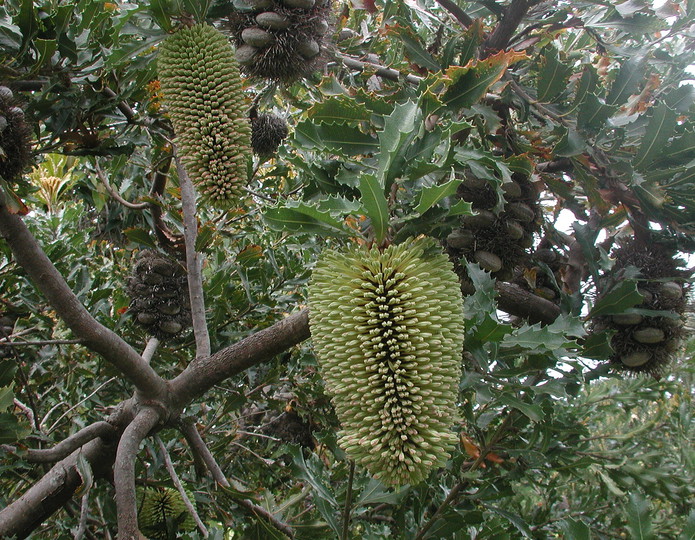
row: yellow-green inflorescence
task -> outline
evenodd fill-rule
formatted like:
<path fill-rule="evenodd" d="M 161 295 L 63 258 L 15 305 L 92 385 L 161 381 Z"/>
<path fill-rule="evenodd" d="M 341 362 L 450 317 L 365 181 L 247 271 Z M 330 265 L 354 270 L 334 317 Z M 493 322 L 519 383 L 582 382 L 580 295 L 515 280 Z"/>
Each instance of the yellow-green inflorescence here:
<path fill-rule="evenodd" d="M 252 159 L 250 122 L 247 113 L 238 66 L 232 48 L 226 37 L 209 25 L 202 24 L 183 29 L 168 37 L 161 45 L 158 60 L 159 77 L 184 164 L 189 175 L 203 196 L 217 204 L 228 205 L 238 201 L 249 175 L 249 165 Z"/>
<path fill-rule="evenodd" d="M 139 490 L 138 497 L 138 525 L 141 530 L 149 539 L 165 539 L 178 537 L 177 532 L 191 531 L 195 529 L 195 521 L 187 509 L 182 497 L 178 490 L 166 487 L 147 487 Z M 186 490 L 189 499 L 194 504 L 192 494 Z"/>
<path fill-rule="evenodd" d="M 449 457 L 448 452 L 458 439 L 451 429 L 455 421 L 464 332 L 463 305 L 459 282 L 448 259 L 431 239 L 417 238 L 384 249 L 357 247 L 345 252 L 327 251 L 321 257 L 314 271 L 309 289 L 311 336 L 324 380 L 342 427 L 339 443 L 349 456 L 386 484 L 393 485 L 415 484 L 424 479 L 433 468 L 443 465 Z"/>

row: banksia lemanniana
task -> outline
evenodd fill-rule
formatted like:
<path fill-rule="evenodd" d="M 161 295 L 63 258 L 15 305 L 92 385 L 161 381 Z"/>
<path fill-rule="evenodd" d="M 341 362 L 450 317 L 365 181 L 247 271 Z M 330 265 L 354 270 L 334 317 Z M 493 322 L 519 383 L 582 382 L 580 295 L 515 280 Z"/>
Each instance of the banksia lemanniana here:
<path fill-rule="evenodd" d="M 248 179 L 251 160 L 251 131 L 238 66 L 229 42 L 220 32 L 208 25 L 201 24 L 181 30 L 167 38 L 160 47 L 158 66 L 161 85 L 186 170 L 203 196 L 220 205 L 230 205 L 238 200 Z"/>
<path fill-rule="evenodd" d="M 642 312 L 629 311 L 612 315 L 596 317 L 592 320 L 592 333 L 610 332 L 610 344 L 613 351 L 609 359 L 611 367 L 629 373 L 648 373 L 658 378 L 679 347 L 685 333 L 683 315 L 686 305 L 686 281 L 690 274 L 687 270 L 679 269 L 675 256 L 676 250 L 654 241 L 648 245 L 633 238 L 622 243 L 612 254 L 615 258 L 615 264 L 610 273 L 601 280 L 599 298 L 608 293 L 624 278 L 626 270 L 634 268 L 639 269 L 638 290 L 643 297 L 642 303 L 636 307 Z"/>
<path fill-rule="evenodd" d="M 256 116 L 251 116 L 252 130 L 252 135 L 251 142 L 253 150 L 257 155 L 266 156 L 276 152 L 281 142 L 287 137 L 289 132 L 287 124 L 285 120 L 277 115 L 269 114 L 261 114 Z"/>
<path fill-rule="evenodd" d="M 458 391 L 464 330 L 462 299 L 457 278 L 449 261 L 433 241 L 426 239 L 411 239 L 402 244 L 390 246 L 383 250 L 357 247 L 344 252 L 330 251 L 323 254 L 314 270 L 309 290 L 311 336 L 324 379 L 342 427 L 339 443 L 349 456 L 385 483 L 392 485 L 415 484 L 424 479 L 433 468 L 443 465 L 457 439 L 451 429 L 456 417 L 455 407 Z"/>
<path fill-rule="evenodd" d="M 310 74 L 320 68 L 326 62 L 326 52 L 329 46 L 331 0 L 236 0 L 234 4 L 235 10 L 230 16 L 232 33 L 237 46 L 236 57 L 245 73 L 254 77 L 290 82 Z"/>
<path fill-rule="evenodd" d="M 13 93 L 8 87 L 0 86 L 0 177 L 8 182 L 15 181 L 28 166 L 31 156 L 30 131 L 25 121 L 24 112 L 15 99 Z"/>
<path fill-rule="evenodd" d="M 138 490 L 138 525 L 141 531 L 148 538 L 154 540 L 166 540 L 177 537 L 178 532 L 191 531 L 195 529 L 195 520 L 189 512 L 178 489 L 163 487 L 146 487 Z M 194 505 L 194 497 L 186 490 L 189 499 Z"/>
<path fill-rule="evenodd" d="M 191 325 L 191 315 L 186 272 L 180 263 L 154 251 L 146 250 L 139 254 L 128 282 L 127 291 L 131 298 L 129 310 L 136 322 L 145 328 L 147 332 L 161 340 L 168 340 L 176 337 Z"/>

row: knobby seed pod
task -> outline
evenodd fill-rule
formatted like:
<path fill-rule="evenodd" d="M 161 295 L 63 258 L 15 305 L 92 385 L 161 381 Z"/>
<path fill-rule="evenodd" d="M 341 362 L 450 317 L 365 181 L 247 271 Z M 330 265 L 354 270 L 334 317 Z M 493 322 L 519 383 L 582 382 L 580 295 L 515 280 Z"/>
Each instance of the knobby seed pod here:
<path fill-rule="evenodd" d="M 229 42 L 219 31 L 208 25 L 200 24 L 177 32 L 166 39 L 159 48 L 158 67 L 162 89 L 187 172 L 204 197 L 220 205 L 228 205 L 237 202 L 248 179 L 251 160 L 251 127 L 246 112 L 246 106 L 239 69 Z"/>
<path fill-rule="evenodd" d="M 25 169 L 30 165 L 31 157 L 30 130 L 25 120 L 24 111 L 18 106 L 12 91 L 8 87 L 0 86 L 0 178 L 10 182 L 17 180 Z"/>
<path fill-rule="evenodd" d="M 135 321 L 142 326 L 152 335 L 163 341 L 177 337 L 184 330 L 191 326 L 191 315 L 186 272 L 178 262 L 154 251 L 146 250 L 139 254 L 128 282 L 127 291 L 131 299 L 129 310 Z"/>
<path fill-rule="evenodd" d="M 326 62 L 327 52 L 330 47 L 329 24 L 328 20 L 331 14 L 331 0 L 270 0 L 262 2 L 255 0 L 236 0 L 230 17 L 231 31 L 237 47 L 236 56 L 244 72 L 250 76 L 289 83 L 306 76 L 321 68 Z"/>
<path fill-rule="evenodd" d="M 420 238 L 384 249 L 357 247 L 344 252 L 328 251 L 322 255 L 314 271 L 309 289 L 310 321 L 312 340 L 326 385 L 342 427 L 339 443 L 349 456 L 385 483 L 392 485 L 415 484 L 424 479 L 433 468 L 443 465 L 449 457 L 448 451 L 458 439 L 450 429 L 455 420 L 464 332 L 462 299 L 457 277 L 450 262 L 432 240 Z"/>
<path fill-rule="evenodd" d="M 138 497 L 138 525 L 142 533 L 152 540 L 164 540 L 177 537 L 177 533 L 195 530 L 195 521 L 187 509 L 182 497 L 177 489 L 165 487 L 147 487 L 139 490 Z M 191 494 L 187 492 L 189 500 L 194 504 L 194 499 Z"/>
<path fill-rule="evenodd" d="M 281 142 L 287 137 L 289 132 L 287 124 L 283 118 L 272 114 L 261 114 L 251 118 L 252 130 L 252 135 L 251 139 L 253 151 L 257 154 L 263 156 L 271 155 L 276 152 Z"/>
<path fill-rule="evenodd" d="M 615 259 L 615 266 L 599 283 L 598 300 L 613 289 L 622 279 L 626 269 L 639 268 L 638 289 L 644 300 L 637 307 L 642 313 L 629 312 L 597 317 L 592 320 L 592 333 L 611 333 L 610 344 L 613 351 L 609 359 L 612 368 L 630 373 L 646 373 L 659 377 L 679 347 L 685 333 L 683 314 L 687 305 L 685 285 L 691 272 L 679 268 L 679 261 L 675 259 L 676 249 L 654 240 L 649 245 L 633 238 L 621 243 L 611 254 Z"/>

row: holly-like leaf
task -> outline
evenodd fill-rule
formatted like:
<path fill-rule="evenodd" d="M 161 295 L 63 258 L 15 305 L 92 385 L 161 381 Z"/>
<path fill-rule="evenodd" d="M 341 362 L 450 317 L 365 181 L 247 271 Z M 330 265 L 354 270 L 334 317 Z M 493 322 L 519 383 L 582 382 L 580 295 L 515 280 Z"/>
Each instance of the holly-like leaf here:
<path fill-rule="evenodd" d="M 378 141 L 370 135 L 361 132 L 358 128 L 343 124 L 335 123 L 315 123 L 309 120 L 305 120 L 297 125 L 294 133 L 297 143 L 305 149 L 331 150 L 346 156 L 362 155 L 376 153 L 379 149 Z"/>
<path fill-rule="evenodd" d="M 440 71 L 441 67 L 431 54 L 428 52 L 418 36 L 411 29 L 401 26 L 394 26 L 389 29 L 388 33 L 397 37 L 404 47 L 408 59 L 416 65 L 431 71 Z"/>
<path fill-rule="evenodd" d="M 356 101 L 353 97 L 344 95 L 331 96 L 320 102 L 314 104 L 307 112 L 307 116 L 315 123 L 333 123 L 344 124 L 369 120 L 371 114 L 364 105 Z"/>
<path fill-rule="evenodd" d="M 577 117 L 577 125 L 579 129 L 588 129 L 596 131 L 603 127 L 606 121 L 615 111 L 615 107 L 607 105 L 601 102 L 595 94 L 588 94 L 580 107 Z"/>
<path fill-rule="evenodd" d="M 452 66 L 446 72 L 446 77 L 450 83 L 442 99 L 447 109 L 458 110 L 465 107 L 469 107 L 482 98 L 490 87 L 501 78 L 508 67 L 512 64 L 526 57 L 524 53 L 513 51 L 501 51 L 477 62 L 468 65 L 464 67 Z"/>
<path fill-rule="evenodd" d="M 305 234 L 322 234 L 330 236 L 348 236 L 350 232 L 343 222 L 337 219 L 328 211 L 321 211 L 317 205 L 300 201 L 293 201 L 284 206 L 269 208 L 265 211 L 263 218 L 267 225 L 274 230 Z"/>
<path fill-rule="evenodd" d="M 442 199 L 455 193 L 457 188 L 463 181 L 459 179 L 453 179 L 443 184 L 434 186 L 426 187 L 421 190 L 416 197 L 417 203 L 415 210 L 418 214 L 423 214 Z"/>
<path fill-rule="evenodd" d="M 637 491 L 630 493 L 629 500 L 626 505 L 627 528 L 629 529 L 631 538 L 635 540 L 651 540 L 655 538 L 652 528 L 651 516 L 648 501 Z"/>
<path fill-rule="evenodd" d="M 359 188 L 362 196 L 361 199 L 365 214 L 370 218 L 372 226 L 377 242 L 381 242 L 385 237 L 388 227 L 388 217 L 389 219 L 387 199 L 384 192 L 384 188 L 375 176 L 365 174 L 360 177 L 360 183 Z"/>
<path fill-rule="evenodd" d="M 130 241 L 143 246 L 150 248 L 156 248 L 157 246 L 149 231 L 141 228 L 131 228 L 124 230 L 124 233 Z"/>
<path fill-rule="evenodd" d="M 537 101 L 544 103 L 551 102 L 558 96 L 567 89 L 567 82 L 573 70 L 572 65 L 562 62 L 558 57 L 558 51 L 553 47 L 549 47 L 544 50 L 540 57 L 537 87 Z"/>
<path fill-rule="evenodd" d="M 606 99 L 606 103 L 610 105 L 619 105 L 625 102 L 636 90 L 639 86 L 640 82 L 645 78 L 645 69 L 646 57 L 638 57 L 626 60 L 622 65 Z"/>
<path fill-rule="evenodd" d="M 634 167 L 639 170 L 643 170 L 649 166 L 663 151 L 665 142 L 671 137 L 676 127 L 677 113 L 666 104 L 662 102 L 654 111 L 647 128 L 641 144 L 633 161 Z"/>
<path fill-rule="evenodd" d="M 639 304 L 643 301 L 643 296 L 637 291 L 637 285 L 635 281 L 626 279 L 621 281 L 612 289 L 598 300 L 591 310 L 588 316 L 589 318 L 623 313 L 626 309 L 631 308 Z"/>
<path fill-rule="evenodd" d="M 414 140 L 422 126 L 422 115 L 417 103 L 410 100 L 395 106 L 391 114 L 384 118 L 384 129 L 378 133 L 380 148 L 377 179 L 382 188 L 388 188 L 390 181 L 400 173 L 403 165 L 403 156 L 408 148 L 410 142 Z"/>

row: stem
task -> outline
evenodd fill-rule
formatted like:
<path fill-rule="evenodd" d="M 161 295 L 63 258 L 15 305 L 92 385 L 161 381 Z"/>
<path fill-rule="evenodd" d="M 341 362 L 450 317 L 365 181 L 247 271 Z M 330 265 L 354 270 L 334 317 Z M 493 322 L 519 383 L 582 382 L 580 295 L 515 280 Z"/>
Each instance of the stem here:
<path fill-rule="evenodd" d="M 89 495 L 91 487 L 90 485 L 85 491 L 82 497 L 81 506 L 79 525 L 77 531 L 74 536 L 74 540 L 82 540 L 86 532 L 87 522 L 88 517 L 89 513 Z"/>
<path fill-rule="evenodd" d="M 111 197 L 118 202 L 129 209 L 140 210 L 147 209 L 151 204 L 146 202 L 140 203 L 132 203 L 122 198 L 120 194 L 110 185 L 104 173 L 98 163 L 99 162 L 95 162 L 95 168 L 97 175 Z"/>
<path fill-rule="evenodd" d="M 151 337 L 148 341 L 144 350 L 141 356 L 145 362 L 150 363 L 154 355 L 159 344 L 159 340 L 155 337 Z"/>
<path fill-rule="evenodd" d="M 349 540 L 349 528 L 352 499 L 353 484 L 355 467 L 355 462 L 351 459 L 349 474 L 347 491 L 345 505 L 343 513 L 343 524 L 341 540 Z"/>
<path fill-rule="evenodd" d="M 224 487 L 230 487 L 230 484 L 219 465 L 210 451 L 192 420 L 187 419 L 181 422 L 180 429 L 195 455 L 199 456 L 210 472 L 213 478 L 216 482 Z"/>
<path fill-rule="evenodd" d="M 463 9 L 458 6 L 453 0 L 436 0 L 438 4 L 439 4 L 455 17 L 464 28 L 468 28 L 472 23 L 473 25 L 473 20 L 465 13 Z"/>
<path fill-rule="evenodd" d="M 205 315 L 205 308 L 202 281 L 202 259 L 200 255 L 195 249 L 197 234 L 196 204 L 194 187 L 178 155 L 175 158 L 181 189 L 187 269 L 188 282 L 191 305 L 192 319 L 196 345 L 196 358 L 203 358 L 210 355 L 210 340 Z"/>
<path fill-rule="evenodd" d="M 46 463 L 55 462 L 63 459 L 70 455 L 71 453 L 97 437 L 104 438 L 115 435 L 115 428 L 109 423 L 105 421 L 100 421 L 87 426 L 62 441 L 50 449 L 31 449 L 27 451 L 26 461 L 37 463 Z"/>
<path fill-rule="evenodd" d="M 408 83 L 418 85 L 422 80 L 422 78 L 411 74 L 404 74 L 394 69 L 369 62 L 365 62 L 349 56 L 337 53 L 336 56 L 345 66 L 360 71 L 371 69 L 375 71 L 376 75 L 382 78 L 394 81 L 399 81 L 403 80 Z"/>
<path fill-rule="evenodd" d="M 140 444 L 160 420 L 160 413 L 152 408 L 143 408 L 124 431 L 118 446 L 113 471 L 118 520 L 118 540 L 139 540 L 140 534 L 138 527 L 137 506 L 135 487 L 135 463 Z"/>
<path fill-rule="evenodd" d="M 158 435 L 155 435 L 155 439 L 158 444 L 164 460 L 166 468 L 175 486 L 182 497 L 184 503 L 189 512 L 193 517 L 197 526 L 204 538 L 209 538 L 209 533 L 188 496 L 176 472 L 169 453 L 164 443 Z"/>
<path fill-rule="evenodd" d="M 42 346 L 51 345 L 76 344 L 84 343 L 84 340 L 78 340 L 50 340 L 28 341 L 24 342 L 8 341 L 0 340 L 0 347 Z"/>
<path fill-rule="evenodd" d="M 290 538 L 294 538 L 294 531 L 289 525 L 279 520 L 270 512 L 246 499 L 240 499 L 235 501 L 241 506 L 249 511 L 258 517 L 265 519 L 277 529 L 285 534 Z"/>

